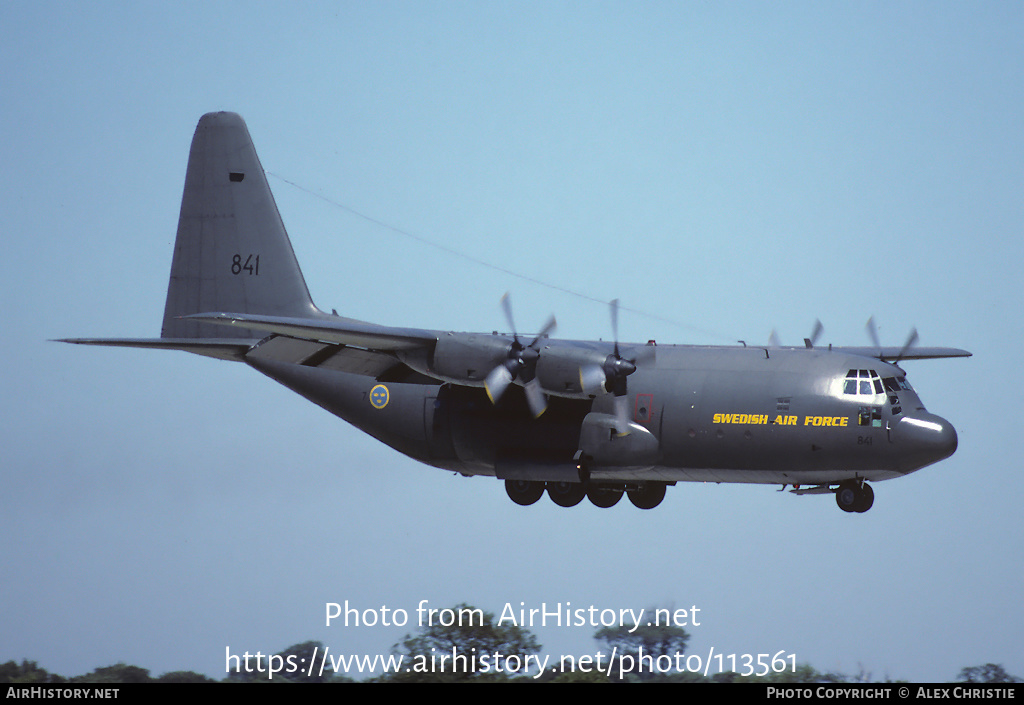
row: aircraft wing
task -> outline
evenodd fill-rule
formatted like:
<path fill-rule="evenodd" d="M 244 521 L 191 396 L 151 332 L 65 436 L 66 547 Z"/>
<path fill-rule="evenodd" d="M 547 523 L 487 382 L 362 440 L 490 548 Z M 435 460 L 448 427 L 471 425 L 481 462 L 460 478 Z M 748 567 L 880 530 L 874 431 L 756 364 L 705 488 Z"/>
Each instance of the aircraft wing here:
<path fill-rule="evenodd" d="M 847 347 L 830 347 L 831 350 L 867 357 L 877 358 L 885 361 L 935 359 L 969 357 L 973 354 L 963 349 L 938 347 L 912 347 L 908 349 L 899 347 Z"/>

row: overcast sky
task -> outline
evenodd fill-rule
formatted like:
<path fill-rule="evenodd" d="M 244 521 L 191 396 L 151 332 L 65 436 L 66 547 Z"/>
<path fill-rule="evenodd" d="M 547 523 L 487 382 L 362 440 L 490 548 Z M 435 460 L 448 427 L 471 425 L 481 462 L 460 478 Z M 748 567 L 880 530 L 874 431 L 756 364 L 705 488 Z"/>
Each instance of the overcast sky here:
<path fill-rule="evenodd" d="M 702 624 L 690 627 L 692 653 L 789 653 L 819 669 L 925 681 L 950 680 L 964 667 L 995 661 L 1024 676 L 1021 385 L 1016 354 L 1024 342 L 1019 268 L 1024 255 L 1024 6 L 1018 3 L 463 3 L 0 2 L 0 228 L 7 246 L 0 270 L 3 298 L 0 541 L 0 660 L 29 658 L 56 674 L 73 675 L 122 661 L 160 672 L 188 669 L 223 678 L 225 650 L 271 653 L 313 638 L 339 653 L 384 653 L 411 628 L 324 626 L 326 601 L 413 611 L 421 599 L 438 608 L 465 601 L 498 613 L 508 603 L 610 607 L 699 606 Z M 606 300 L 622 299 L 621 338 L 666 343 L 766 342 L 774 328 L 784 343 L 800 343 L 820 317 L 827 343 L 865 345 L 864 323 L 874 315 L 884 344 L 900 345 L 915 325 L 922 344 L 967 348 L 972 359 L 905 363 L 927 408 L 955 424 L 961 443 L 954 457 L 905 478 L 875 484 L 876 504 L 866 515 L 844 514 L 830 497 L 795 496 L 771 486 L 679 484 L 657 509 L 515 506 L 495 479 L 460 477 L 413 462 L 242 365 L 171 352 L 75 347 L 47 341 L 60 337 L 158 336 L 188 151 L 198 117 L 215 109 L 245 117 L 314 299 L 325 310 L 390 325 L 485 331 L 505 327 L 499 298 L 509 290 L 520 329 L 535 330 L 554 312 L 562 338 L 610 337 Z M 548 654 L 593 653 L 592 627 L 533 629 Z M 396 228 L 462 253 L 462 257 L 397 233 Z"/>

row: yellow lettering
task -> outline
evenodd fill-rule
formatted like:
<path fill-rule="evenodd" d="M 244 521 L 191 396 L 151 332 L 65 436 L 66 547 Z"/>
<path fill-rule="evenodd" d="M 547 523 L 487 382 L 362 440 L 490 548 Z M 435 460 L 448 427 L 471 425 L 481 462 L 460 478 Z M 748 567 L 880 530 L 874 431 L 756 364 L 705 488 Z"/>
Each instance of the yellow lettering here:
<path fill-rule="evenodd" d="M 765 425 L 770 423 L 769 415 L 738 413 L 731 414 L 723 413 L 715 413 L 713 416 L 713 423 L 732 424 Z M 777 417 L 775 423 L 782 423 L 781 417 Z"/>
<path fill-rule="evenodd" d="M 806 416 L 804 422 L 804 426 L 829 427 L 848 427 L 848 418 L 837 416 Z M 795 423 L 795 417 L 792 417 Z"/>

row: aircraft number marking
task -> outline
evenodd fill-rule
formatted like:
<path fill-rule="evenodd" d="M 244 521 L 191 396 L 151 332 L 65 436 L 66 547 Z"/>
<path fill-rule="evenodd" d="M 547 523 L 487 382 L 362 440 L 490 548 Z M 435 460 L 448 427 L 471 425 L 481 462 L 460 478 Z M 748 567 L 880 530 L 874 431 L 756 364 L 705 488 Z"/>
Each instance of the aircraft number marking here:
<path fill-rule="evenodd" d="M 857 441 L 858 445 L 872 445 L 874 439 L 870 436 L 858 436 Z"/>
<path fill-rule="evenodd" d="M 239 275 L 243 272 L 247 272 L 250 276 L 259 276 L 259 270 L 260 255 L 248 254 L 243 262 L 242 254 L 234 254 L 232 261 L 231 271 L 233 275 Z"/>

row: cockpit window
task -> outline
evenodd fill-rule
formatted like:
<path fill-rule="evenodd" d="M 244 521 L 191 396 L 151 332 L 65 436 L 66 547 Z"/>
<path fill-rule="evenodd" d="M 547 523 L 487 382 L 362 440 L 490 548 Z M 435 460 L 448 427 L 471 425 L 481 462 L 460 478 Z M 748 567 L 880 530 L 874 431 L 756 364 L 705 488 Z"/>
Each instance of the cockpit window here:
<path fill-rule="evenodd" d="M 905 377 L 890 377 L 882 380 L 884 385 L 885 391 L 889 393 L 893 393 L 902 390 L 912 391 L 911 385 L 907 382 Z"/>
<path fill-rule="evenodd" d="M 848 373 L 843 386 L 843 390 L 844 394 L 855 395 L 870 395 L 883 394 L 885 390 L 883 382 L 875 370 L 858 369 L 851 369 Z"/>
<path fill-rule="evenodd" d="M 880 378 L 876 370 L 850 369 L 844 381 L 843 393 L 850 395 L 876 395 L 897 393 L 901 390 L 913 391 L 905 377 L 894 377 Z"/>

